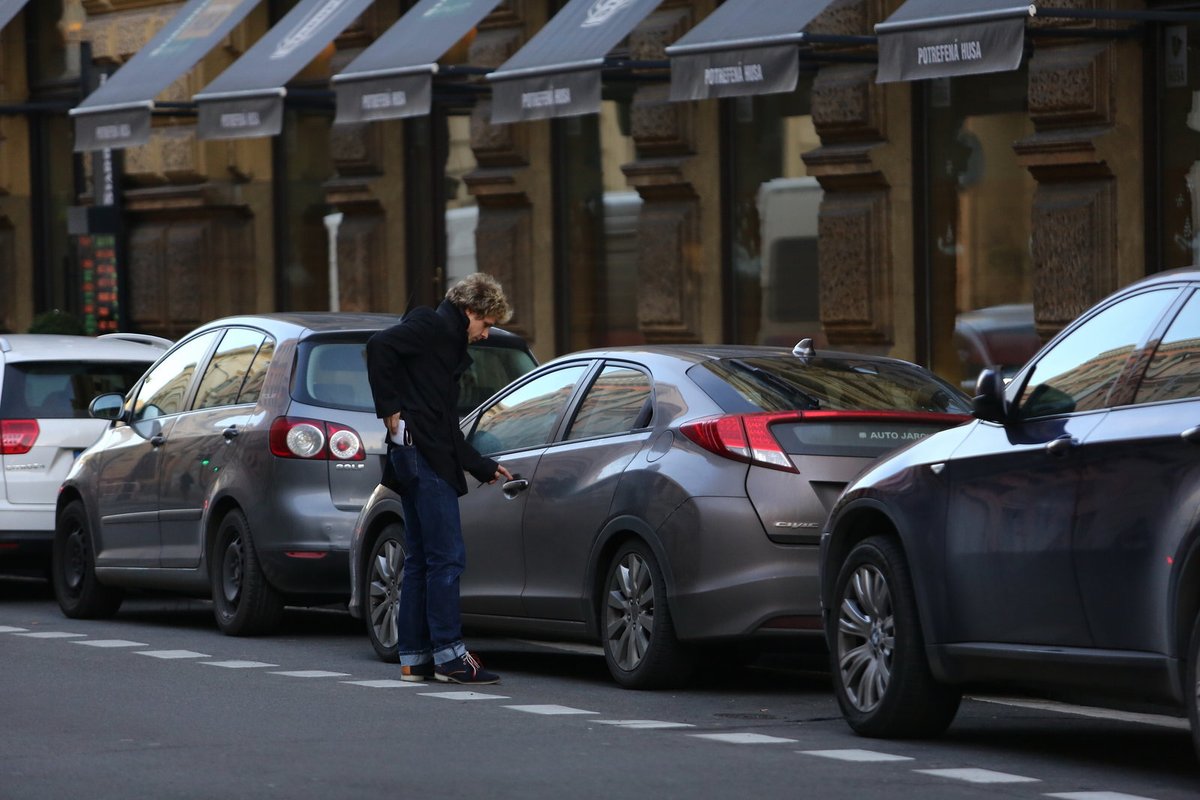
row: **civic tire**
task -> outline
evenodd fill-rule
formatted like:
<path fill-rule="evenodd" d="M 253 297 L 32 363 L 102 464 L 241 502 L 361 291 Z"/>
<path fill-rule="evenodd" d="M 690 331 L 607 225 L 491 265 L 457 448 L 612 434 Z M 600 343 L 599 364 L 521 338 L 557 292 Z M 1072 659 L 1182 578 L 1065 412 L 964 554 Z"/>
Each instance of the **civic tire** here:
<path fill-rule="evenodd" d="M 828 636 L 835 693 L 846 721 L 857 734 L 886 738 L 911 738 L 938 735 L 948 727 L 957 712 L 962 693 L 956 688 L 938 683 L 931 674 L 925 653 L 909 567 L 897 540 L 887 537 L 872 537 L 855 546 L 841 567 L 835 584 L 835 607 Z"/>
<path fill-rule="evenodd" d="M 232 510 L 222 519 L 215 539 L 210 561 L 210 574 L 215 617 L 219 628 L 227 635 L 240 636 L 270 634 L 278 627 L 283 611 L 283 600 L 268 582 L 259 562 L 247 521 L 240 511 Z"/>
<path fill-rule="evenodd" d="M 605 573 L 604 592 L 600 608 L 600 625 L 606 662 L 612 676 L 623 687 L 635 689 L 666 688 L 685 684 L 694 670 L 688 649 L 677 640 L 662 573 L 649 547 L 639 540 L 633 540 L 623 545 L 612 558 Z"/>
<path fill-rule="evenodd" d="M 398 662 L 396 625 L 403 573 L 404 554 L 403 543 L 403 527 L 398 523 L 392 523 L 385 528 L 375 542 L 364 570 L 362 592 L 366 611 L 365 619 L 368 636 L 375 651 L 383 661 L 393 663 Z"/>
<path fill-rule="evenodd" d="M 1189 642 L 1186 669 L 1185 699 L 1190 723 L 1193 743 L 1198 757 L 1200 757 L 1200 614 L 1197 614 Z"/>
<path fill-rule="evenodd" d="M 122 590 L 102 585 L 96 577 L 93 538 L 86 512 L 81 502 L 75 501 L 67 505 L 58 516 L 53 544 L 51 569 L 54 591 L 62 612 L 69 618 L 107 618 L 115 614 L 123 601 Z"/>

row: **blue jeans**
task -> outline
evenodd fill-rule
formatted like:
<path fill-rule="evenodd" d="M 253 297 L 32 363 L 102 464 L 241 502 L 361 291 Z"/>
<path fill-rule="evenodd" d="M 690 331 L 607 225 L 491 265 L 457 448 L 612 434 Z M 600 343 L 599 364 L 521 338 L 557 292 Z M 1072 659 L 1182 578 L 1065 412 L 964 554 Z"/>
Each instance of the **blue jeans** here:
<path fill-rule="evenodd" d="M 397 618 L 398 652 L 402 666 L 411 666 L 430 662 L 445 663 L 467 653 L 461 635 L 459 583 L 465 564 L 465 548 L 462 536 L 457 491 L 433 471 L 416 447 L 393 448 L 388 453 L 399 473 L 405 467 L 413 477 L 407 482 L 401 495 L 405 518 L 405 558 Z M 397 466 L 397 459 L 407 462 Z"/>

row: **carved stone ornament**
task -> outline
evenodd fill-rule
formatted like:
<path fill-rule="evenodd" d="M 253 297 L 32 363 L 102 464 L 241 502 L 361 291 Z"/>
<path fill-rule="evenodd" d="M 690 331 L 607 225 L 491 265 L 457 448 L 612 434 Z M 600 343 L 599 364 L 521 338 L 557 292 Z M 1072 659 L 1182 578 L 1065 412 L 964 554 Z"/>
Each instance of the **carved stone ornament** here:
<path fill-rule="evenodd" d="M 532 215 L 530 206 L 517 195 L 508 195 L 499 203 L 491 202 L 495 199 L 485 195 L 479 197 L 480 211 L 475 236 L 478 271 L 493 275 L 502 285 L 513 309 L 513 317 L 503 327 L 529 339 L 536 327 L 534 316 L 535 310 L 532 281 L 533 276 L 529 266 L 532 262 Z"/>
<path fill-rule="evenodd" d="M 819 260 L 821 321 L 832 345 L 886 344 L 892 341 L 891 321 L 892 313 L 891 267 L 888 240 L 888 203 L 886 190 L 832 193 L 823 200 L 819 220 Z"/>
<path fill-rule="evenodd" d="M 1105 42 L 1088 42 L 1081 44 L 1038 48 L 1029 62 L 1029 113 L 1038 129 L 1066 126 L 1096 126 L 1112 124 L 1114 112 L 1112 61 L 1112 44 Z"/>
<path fill-rule="evenodd" d="M 699 236 L 697 202 L 693 198 L 670 201 L 647 202 L 642 208 L 637 240 L 639 286 L 638 299 L 638 318 L 641 331 L 649 343 L 696 342 L 701 340 L 700 274 L 697 256 Z"/>

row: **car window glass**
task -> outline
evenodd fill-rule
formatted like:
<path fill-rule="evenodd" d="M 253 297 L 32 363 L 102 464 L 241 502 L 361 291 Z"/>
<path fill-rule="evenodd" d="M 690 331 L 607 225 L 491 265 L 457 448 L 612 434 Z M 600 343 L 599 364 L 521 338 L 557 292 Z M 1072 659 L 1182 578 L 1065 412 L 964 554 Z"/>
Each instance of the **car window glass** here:
<path fill-rule="evenodd" d="M 586 371 L 585 364 L 556 370 L 540 376 L 516 389 L 482 412 L 471 439 L 472 445 L 483 454 L 497 453 L 542 445 L 549 442 L 555 426 L 570 398 L 576 385 Z"/>
<path fill-rule="evenodd" d="M 1131 353 L 1177 294 L 1177 289 L 1165 289 L 1129 296 L 1099 312 L 1061 340 L 1037 362 L 1018 403 L 1019 417 L 1026 418 L 1098 409 L 1104 407 L 1109 391 L 1123 370 Z"/>
<path fill-rule="evenodd" d="M 650 378 L 642 371 L 628 367 L 606 366 L 582 400 L 567 435 L 567 439 L 579 439 L 595 436 L 627 432 L 648 423 L 649 415 L 644 413 L 652 402 Z"/>
<path fill-rule="evenodd" d="M 511 382 L 535 368 L 536 363 L 527 350 L 507 347 L 472 345 L 469 350 L 473 362 L 459 380 L 459 391 L 458 412 L 460 416 L 465 416 Z"/>
<path fill-rule="evenodd" d="M 0 418 L 30 418 L 51 419 L 88 418 L 88 404 L 98 395 L 113 392 L 126 394 L 142 375 L 149 363 L 140 362 L 19 362 L 5 366 L 0 397 Z"/>
<path fill-rule="evenodd" d="M 1135 403 L 1147 403 L 1200 397 L 1200 292 L 1196 292 L 1187 302 L 1173 321 L 1159 343 L 1149 364 L 1135 397 Z"/>
<path fill-rule="evenodd" d="M 182 410 L 190 383 L 200 361 L 205 355 L 219 331 L 211 331 L 195 337 L 179 345 L 146 375 L 135 401 L 132 418 L 134 422 L 176 413 Z"/>
<path fill-rule="evenodd" d="M 275 345 L 274 341 L 268 337 L 261 343 L 248 371 L 237 400 L 239 404 L 257 403 L 260 396 L 267 371 L 272 359 Z"/>
<path fill-rule="evenodd" d="M 374 412 L 374 405 L 367 373 L 364 340 L 319 340 L 306 344 L 307 357 L 303 362 L 303 375 L 297 379 L 297 397 L 303 401 L 320 405 Z"/>
<path fill-rule="evenodd" d="M 200 409 L 236 404 L 243 381 L 264 337 L 262 333 L 252 330 L 240 328 L 233 328 L 226 331 L 208 365 L 201 382 L 192 408 Z"/>

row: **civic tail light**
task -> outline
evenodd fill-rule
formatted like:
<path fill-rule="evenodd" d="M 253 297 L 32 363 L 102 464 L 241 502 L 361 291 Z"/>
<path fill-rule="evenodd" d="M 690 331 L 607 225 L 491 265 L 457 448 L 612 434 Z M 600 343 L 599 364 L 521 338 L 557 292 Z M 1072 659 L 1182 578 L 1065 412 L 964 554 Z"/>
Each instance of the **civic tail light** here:
<path fill-rule="evenodd" d="M 274 420 L 270 428 L 269 443 L 271 453 L 277 457 L 316 460 L 365 461 L 365 448 L 359 435 L 350 427 L 335 423 L 296 417 L 279 417 Z"/>
<path fill-rule="evenodd" d="M 681 427 L 681 432 L 698 445 L 711 452 L 730 459 L 793 473 L 798 471 L 770 429 L 773 424 L 784 422 L 795 422 L 802 419 L 802 414 L 795 412 L 765 412 L 761 413 L 729 415 L 687 423 Z"/>
<path fill-rule="evenodd" d="M 19 455 L 27 453 L 31 450 L 38 437 L 40 430 L 36 420 L 30 419 L 26 420 L 0 420 L 0 455 Z"/>

